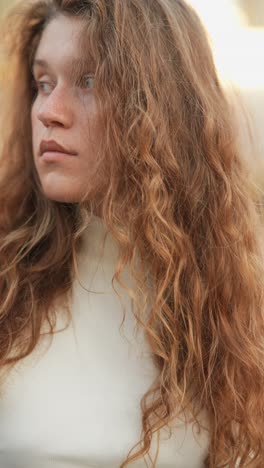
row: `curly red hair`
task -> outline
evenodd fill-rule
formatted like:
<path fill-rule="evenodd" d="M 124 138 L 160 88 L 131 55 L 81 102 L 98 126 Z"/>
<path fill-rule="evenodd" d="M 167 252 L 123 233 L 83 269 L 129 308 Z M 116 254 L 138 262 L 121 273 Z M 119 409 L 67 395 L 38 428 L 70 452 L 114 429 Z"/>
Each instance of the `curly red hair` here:
<path fill-rule="evenodd" d="M 90 219 L 94 201 L 81 200 L 79 204 L 58 203 L 43 196 L 33 162 L 31 143 L 30 111 L 34 96 L 31 85 L 32 59 L 45 25 L 57 14 L 80 15 L 87 22 L 83 38 L 84 55 L 88 53 L 96 64 L 95 81 L 105 138 L 100 144 L 102 162 L 109 160 L 110 183 L 102 205 L 102 218 L 119 245 L 120 255 L 113 280 L 121 284 L 120 275 L 127 262 L 136 281 L 137 291 L 129 291 L 136 306 L 134 313 L 150 345 L 160 375 L 142 399 L 142 431 L 139 449 L 132 455 L 130 451 L 121 468 L 148 453 L 153 435 L 180 414 L 180 408 L 189 408 L 195 420 L 200 410 L 207 409 L 211 444 L 205 467 L 262 467 L 264 463 L 264 412 L 263 399 L 264 377 L 264 273 L 262 243 L 263 217 L 260 197 L 236 142 L 231 106 L 218 78 L 206 32 L 196 12 L 184 0 L 38 0 L 31 3 L 23 2 L 4 20 L 5 43 L 8 47 L 9 71 L 1 145 L 0 216 L 0 263 L 0 367 L 6 370 L 34 350 L 41 336 L 41 325 L 47 321 L 53 334 L 56 318 L 54 303 L 59 300 L 67 307 L 81 234 Z M 135 251 L 139 254 L 141 270 L 134 270 Z M 144 313 L 146 305 L 151 303 L 151 313 L 146 317 Z M 146 266 L 150 282 L 145 276 Z"/>

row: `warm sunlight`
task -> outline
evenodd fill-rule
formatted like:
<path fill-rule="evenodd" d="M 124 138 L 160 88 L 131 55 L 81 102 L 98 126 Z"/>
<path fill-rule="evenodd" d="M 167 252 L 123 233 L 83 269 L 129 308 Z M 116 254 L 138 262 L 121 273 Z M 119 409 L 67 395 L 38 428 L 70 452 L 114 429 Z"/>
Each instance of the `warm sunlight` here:
<path fill-rule="evenodd" d="M 244 89 L 264 89 L 264 67 L 262 66 L 264 57 L 264 28 L 258 27 L 252 27 L 249 23 L 246 9 L 242 8 L 245 2 L 232 0 L 188 0 L 200 14 L 209 33 L 212 40 L 217 67 L 222 79 L 232 82 Z M 255 2 L 256 7 L 261 3 L 251 0 L 252 6 Z"/>
<path fill-rule="evenodd" d="M 252 171 L 256 180 L 264 190 L 264 140 L 263 133 L 264 109 L 264 0 L 188 0 L 193 5 L 202 19 L 210 36 L 217 68 L 222 81 L 238 106 L 238 114 L 240 122 L 240 133 L 239 137 L 246 156 L 250 162 Z M 242 109 L 246 110 L 254 142 L 254 149 L 249 145 L 247 124 Z"/>

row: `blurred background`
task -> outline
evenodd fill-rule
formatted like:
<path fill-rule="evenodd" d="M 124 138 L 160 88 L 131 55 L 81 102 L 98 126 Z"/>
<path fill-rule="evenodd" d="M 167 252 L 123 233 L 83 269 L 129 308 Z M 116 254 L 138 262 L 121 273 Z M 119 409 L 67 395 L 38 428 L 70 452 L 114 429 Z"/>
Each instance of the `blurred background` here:
<path fill-rule="evenodd" d="M 200 15 L 209 34 L 211 40 L 215 61 L 220 77 L 231 97 L 236 101 L 238 114 L 240 121 L 240 140 L 251 166 L 256 180 L 264 190 L 264 79 L 264 0 L 188 0 Z M 246 111 L 254 142 L 254 148 L 250 147 L 247 132 L 247 125 L 242 109 Z"/>
<path fill-rule="evenodd" d="M 238 104 L 238 113 L 241 121 L 240 132 L 241 141 L 244 147 L 248 145 L 247 135 L 247 127 L 242 108 L 246 110 L 254 137 L 255 150 L 249 148 L 247 156 L 252 164 L 252 169 L 264 187 L 264 136 L 262 126 L 264 118 L 264 0 L 187 0 L 198 12 L 209 34 L 216 64 L 219 75 L 229 94 Z M 0 0 L 0 18 L 17 0 Z M 1 77 L 4 72 L 4 67 L 0 58 L 0 88 L 1 86 Z"/>

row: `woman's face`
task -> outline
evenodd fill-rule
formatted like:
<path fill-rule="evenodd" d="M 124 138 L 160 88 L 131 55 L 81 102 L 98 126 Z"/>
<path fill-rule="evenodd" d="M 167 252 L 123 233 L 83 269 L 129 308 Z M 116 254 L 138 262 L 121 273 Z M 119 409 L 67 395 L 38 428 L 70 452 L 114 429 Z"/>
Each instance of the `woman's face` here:
<path fill-rule="evenodd" d="M 46 26 L 35 54 L 34 59 L 33 72 L 37 87 L 37 94 L 32 106 L 31 114 L 32 138 L 34 161 L 41 183 L 44 192 L 48 198 L 63 202 L 78 202 L 88 192 L 87 199 L 100 197 L 105 183 L 105 171 L 98 169 L 98 143 L 102 137 L 97 120 L 98 114 L 97 105 L 93 90 L 94 81 L 93 72 L 88 65 L 78 80 L 73 80 L 72 72 L 77 70 L 76 60 L 80 57 L 78 37 L 83 23 L 81 19 L 59 15 Z M 64 155 L 56 151 L 55 142 L 74 155 Z"/>

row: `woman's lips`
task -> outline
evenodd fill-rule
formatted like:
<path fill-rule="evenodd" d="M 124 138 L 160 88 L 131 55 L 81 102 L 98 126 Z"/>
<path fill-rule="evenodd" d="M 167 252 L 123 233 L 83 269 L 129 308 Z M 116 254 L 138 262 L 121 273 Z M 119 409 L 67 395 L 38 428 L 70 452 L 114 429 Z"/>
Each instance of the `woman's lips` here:
<path fill-rule="evenodd" d="M 74 150 L 63 147 L 63 146 L 54 140 L 48 140 L 50 141 L 42 140 L 40 144 L 39 153 L 42 158 L 44 154 L 49 153 L 60 153 L 66 155 L 76 156 L 77 154 Z"/>

